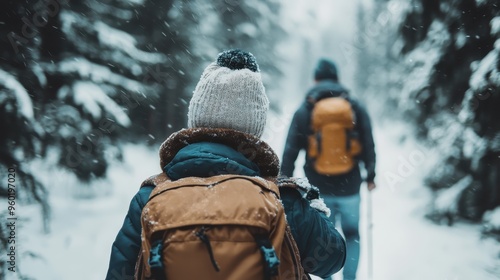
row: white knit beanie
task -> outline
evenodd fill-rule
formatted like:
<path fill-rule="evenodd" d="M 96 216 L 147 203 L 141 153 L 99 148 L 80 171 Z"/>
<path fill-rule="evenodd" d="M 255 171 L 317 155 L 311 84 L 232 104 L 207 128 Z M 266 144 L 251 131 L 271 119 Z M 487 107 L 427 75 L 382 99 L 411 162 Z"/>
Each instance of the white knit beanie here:
<path fill-rule="evenodd" d="M 219 54 L 217 61 L 209 65 L 204 71 L 195 89 L 189 105 L 188 128 L 204 127 L 217 128 L 229 128 L 261 137 L 266 123 L 269 102 L 265 92 L 260 72 L 254 56 L 250 53 L 239 50 L 229 50 Z"/>

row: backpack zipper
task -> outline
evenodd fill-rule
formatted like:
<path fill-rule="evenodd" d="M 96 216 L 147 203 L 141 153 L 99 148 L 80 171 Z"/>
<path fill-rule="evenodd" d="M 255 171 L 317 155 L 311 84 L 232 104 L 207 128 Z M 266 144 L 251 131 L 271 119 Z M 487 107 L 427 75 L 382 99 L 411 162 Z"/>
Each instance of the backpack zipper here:
<path fill-rule="evenodd" d="M 206 232 L 209 228 L 202 226 L 199 231 L 198 231 L 194 234 L 206 245 L 210 258 L 211 261 L 216 271 L 218 272 L 221 270 L 220 269 L 215 259 L 212 248 L 209 238 L 206 234 Z"/>

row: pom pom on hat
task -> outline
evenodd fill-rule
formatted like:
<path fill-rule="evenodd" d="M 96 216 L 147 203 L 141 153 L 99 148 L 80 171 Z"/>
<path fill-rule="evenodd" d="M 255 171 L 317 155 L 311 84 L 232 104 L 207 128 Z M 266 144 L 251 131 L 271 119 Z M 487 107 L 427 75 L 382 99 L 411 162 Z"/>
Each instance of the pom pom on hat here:
<path fill-rule="evenodd" d="M 248 69 L 254 72 L 259 72 L 259 67 L 254 56 L 250 53 L 242 51 L 238 49 L 231 50 L 227 50 L 220 53 L 217 59 L 217 65 L 222 67 L 226 67 L 233 70 Z"/>
<path fill-rule="evenodd" d="M 210 64 L 204 71 L 196 87 L 189 105 L 188 120 L 188 127 L 193 128 L 197 127 L 228 128 L 251 134 L 261 137 L 266 123 L 269 103 L 255 57 L 250 53 L 235 49 L 225 51 L 219 54 L 216 62 Z"/>

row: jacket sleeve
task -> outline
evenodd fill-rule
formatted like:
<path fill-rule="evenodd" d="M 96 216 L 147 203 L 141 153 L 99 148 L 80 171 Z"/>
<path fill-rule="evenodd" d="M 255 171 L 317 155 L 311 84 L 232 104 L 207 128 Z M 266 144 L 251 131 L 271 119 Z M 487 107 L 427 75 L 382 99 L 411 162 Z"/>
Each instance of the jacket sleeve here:
<path fill-rule="evenodd" d="M 141 222 L 140 217 L 144 206 L 148 200 L 153 187 L 146 186 L 141 188 L 137 194 L 133 198 L 130 204 L 129 209 L 122 226 L 112 246 L 110 261 L 108 270 L 105 280 L 122 280 L 133 279 L 135 271 L 135 266 L 139 253 L 141 245 Z"/>
<path fill-rule="evenodd" d="M 305 131 L 307 128 L 307 116 L 304 111 L 306 109 L 302 107 L 295 113 L 290 125 L 283 154 L 281 168 L 281 174 L 289 177 L 293 177 L 293 173 L 295 168 L 295 162 L 301 149 L 305 149 L 307 146 L 307 132 Z"/>
<path fill-rule="evenodd" d="M 364 164 L 367 173 L 366 180 L 368 182 L 373 182 L 375 175 L 375 170 L 376 158 L 374 142 L 372 132 L 372 128 L 370 118 L 365 108 L 360 103 L 356 103 L 356 116 L 358 124 L 358 130 L 362 147 L 362 151 L 360 157 Z"/>
<path fill-rule="evenodd" d="M 311 207 L 306 199 L 302 197 L 300 192 L 293 188 L 288 187 L 280 188 L 281 197 L 289 225 L 293 236 L 297 244 L 300 253 L 302 264 L 306 272 L 324 278 L 326 278 L 337 272 L 343 267 L 346 256 L 346 245 L 344 240 L 336 229 L 331 221 L 329 221 L 325 214 Z"/>

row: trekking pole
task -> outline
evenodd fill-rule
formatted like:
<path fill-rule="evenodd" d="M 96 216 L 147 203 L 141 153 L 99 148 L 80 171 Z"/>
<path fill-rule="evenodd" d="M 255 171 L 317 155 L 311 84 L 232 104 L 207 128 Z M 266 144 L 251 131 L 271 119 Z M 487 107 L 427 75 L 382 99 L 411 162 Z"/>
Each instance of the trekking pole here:
<path fill-rule="evenodd" d="M 367 216 L 368 229 L 367 240 L 368 263 L 368 280 L 373 280 L 373 230 L 372 209 L 373 211 L 372 204 L 372 196 L 371 191 L 368 191 L 367 210 L 368 211 Z"/>

